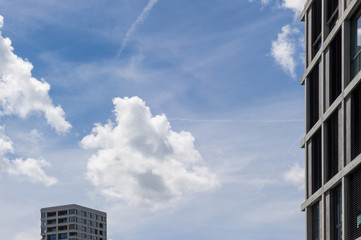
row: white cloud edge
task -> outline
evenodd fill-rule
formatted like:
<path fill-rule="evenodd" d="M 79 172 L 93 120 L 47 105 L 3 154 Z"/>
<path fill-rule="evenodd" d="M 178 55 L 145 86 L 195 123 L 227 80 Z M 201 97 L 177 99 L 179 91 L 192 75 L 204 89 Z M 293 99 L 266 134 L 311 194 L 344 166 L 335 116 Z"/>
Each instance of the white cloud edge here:
<path fill-rule="evenodd" d="M 293 78 L 297 77 L 295 71 L 296 70 L 297 62 L 295 58 L 297 47 L 294 37 L 300 34 L 300 31 L 296 28 L 290 26 L 290 25 L 286 25 L 282 27 L 281 31 L 278 35 L 276 40 L 271 42 L 271 55 L 279 66 L 281 67 L 283 71 L 287 73 Z"/>
<path fill-rule="evenodd" d="M 284 8 L 293 10 L 297 16 L 301 13 L 303 9 L 306 2 L 306 0 L 284 0 L 282 4 L 283 9 Z"/>
<path fill-rule="evenodd" d="M 292 10 L 294 12 L 295 16 L 299 16 L 299 15 L 302 11 L 307 0 L 282 0 L 281 3 L 279 1 L 275 1 L 278 6 L 283 8 Z M 261 0 L 261 4 L 263 5 L 267 5 L 271 3 L 272 0 Z M 253 2 L 256 0 L 249 0 L 249 2 Z"/>
<path fill-rule="evenodd" d="M 299 61 L 303 61 L 305 59 L 301 54 L 298 59 L 296 57 L 298 45 L 296 40 L 297 36 L 301 32 L 295 27 L 291 26 L 291 24 L 286 24 L 288 25 L 283 26 L 281 31 L 278 35 L 277 40 L 271 42 L 271 55 L 274 59 L 277 64 L 281 67 L 283 71 L 290 75 L 292 78 L 296 78 L 295 70 L 297 65 Z M 292 10 L 294 13 L 294 19 L 298 19 L 298 18 L 304 7 L 306 0 L 284 0 L 280 1 L 274 1 L 277 7 Z M 270 4 L 273 0 L 260 0 L 262 5 L 266 5 Z M 249 0 L 249 2 L 255 2 L 255 0 Z M 299 37 L 298 42 L 300 42 Z"/>
<path fill-rule="evenodd" d="M 43 184 L 47 186 L 51 186 L 57 183 L 57 178 L 47 176 L 43 169 L 50 166 L 50 163 L 43 159 L 39 159 L 29 158 L 25 159 L 19 158 L 13 159 L 9 159 L 6 155 L 14 153 L 14 149 L 12 141 L 5 135 L 4 130 L 4 126 L 0 126 L 0 172 L 5 172 L 12 176 L 20 176 L 24 177 L 28 179 L 34 183 L 39 183 Z"/>
<path fill-rule="evenodd" d="M 283 178 L 285 182 L 291 184 L 295 186 L 300 190 L 305 188 L 305 169 L 298 163 L 294 163 L 290 169 L 284 173 Z"/>
<path fill-rule="evenodd" d="M 4 24 L 4 18 L 1 14 L 0 16 L 0 29 L 3 28 Z"/>

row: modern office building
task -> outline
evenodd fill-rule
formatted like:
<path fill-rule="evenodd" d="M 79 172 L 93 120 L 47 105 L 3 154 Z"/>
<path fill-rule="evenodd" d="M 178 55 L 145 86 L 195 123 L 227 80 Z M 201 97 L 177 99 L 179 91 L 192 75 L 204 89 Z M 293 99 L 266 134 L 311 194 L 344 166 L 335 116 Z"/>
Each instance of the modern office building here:
<path fill-rule="evenodd" d="M 77 205 L 71 204 L 72 205 L 67 205 L 44 208 L 41 209 L 41 232 L 42 240 L 107 240 L 107 216 L 105 212 L 100 211 Z"/>
<path fill-rule="evenodd" d="M 361 82 L 361 0 L 308 0 L 301 15 L 301 20 L 305 22 L 305 72 L 301 80 L 302 85 L 305 85 L 306 95 L 306 134 L 301 144 L 306 153 L 305 164 L 306 168 L 306 199 L 301 208 L 306 214 L 306 240 L 350 240 L 361 239 Z"/>

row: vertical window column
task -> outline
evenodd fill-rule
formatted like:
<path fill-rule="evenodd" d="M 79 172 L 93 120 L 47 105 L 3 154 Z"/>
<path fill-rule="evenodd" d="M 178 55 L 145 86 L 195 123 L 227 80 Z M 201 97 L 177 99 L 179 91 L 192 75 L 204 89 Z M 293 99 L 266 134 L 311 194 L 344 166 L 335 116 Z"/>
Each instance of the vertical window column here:
<path fill-rule="evenodd" d="M 320 240 L 320 225 L 321 227 L 320 220 L 320 209 L 319 202 L 318 202 L 312 206 L 312 240 Z"/>
<path fill-rule="evenodd" d="M 332 192 L 332 198 L 331 225 L 332 227 L 331 232 L 332 240 L 342 240 L 342 189 L 340 184 L 339 186 L 335 188 Z"/>
<path fill-rule="evenodd" d="M 321 151 L 321 130 L 318 130 L 311 139 L 312 143 L 311 151 L 312 173 L 312 193 L 314 193 L 321 187 L 322 183 L 322 168 L 321 163 L 322 161 L 321 156 L 322 158 Z"/>
<path fill-rule="evenodd" d="M 312 11 L 312 57 L 314 57 L 322 45 L 322 36 L 321 32 L 322 28 L 322 11 L 321 13 L 322 6 L 322 1 L 320 0 L 314 0 L 311 7 Z"/>
<path fill-rule="evenodd" d="M 351 147 L 352 159 L 353 159 L 358 156 L 361 152 L 361 86 L 360 84 L 352 93 L 352 100 L 351 105 L 352 111 L 351 109 L 352 114 L 351 123 Z"/>
<path fill-rule="evenodd" d="M 328 0 L 324 2 L 326 3 L 326 25 L 328 29 L 328 32 L 331 32 L 337 21 L 338 17 L 338 8 L 339 0 Z"/>
<path fill-rule="evenodd" d="M 308 79 L 307 78 L 307 83 L 306 87 L 308 103 L 307 101 L 307 131 L 309 131 L 319 119 L 319 70 L 318 63 L 312 71 Z"/>
<path fill-rule="evenodd" d="M 361 54 L 360 56 L 361 50 L 361 17 L 359 12 L 352 20 L 351 23 L 351 38 L 350 36 L 351 43 L 350 47 L 352 48 L 350 50 L 351 54 L 351 79 L 353 79 L 361 69 Z"/>
<path fill-rule="evenodd" d="M 338 110 L 336 110 L 331 116 L 326 123 L 325 147 L 326 171 L 326 181 L 330 180 L 333 176 L 337 174 L 339 170 L 339 161 L 338 157 L 339 155 L 339 151 L 338 144 L 339 146 L 338 137 Z"/>
<path fill-rule="evenodd" d="M 360 167 L 350 174 L 349 179 L 349 193 L 348 200 L 349 198 L 348 207 L 348 230 L 349 240 L 354 240 L 360 237 L 361 237 L 361 186 L 361 169 Z"/>
<path fill-rule="evenodd" d="M 330 83 L 329 81 L 330 88 L 329 86 L 330 106 L 332 103 L 340 94 L 342 89 L 342 52 L 341 47 L 342 49 L 341 40 L 341 30 L 340 33 L 339 31 L 330 45 L 330 57 L 329 62 L 330 60 L 329 69 L 329 77 Z"/>

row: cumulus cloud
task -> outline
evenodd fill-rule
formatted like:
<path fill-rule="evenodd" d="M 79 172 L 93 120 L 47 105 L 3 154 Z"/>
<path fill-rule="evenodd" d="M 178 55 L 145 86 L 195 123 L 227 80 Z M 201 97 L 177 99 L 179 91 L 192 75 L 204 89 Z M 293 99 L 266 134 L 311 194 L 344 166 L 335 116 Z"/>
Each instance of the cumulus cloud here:
<path fill-rule="evenodd" d="M 43 112 L 47 121 L 57 132 L 62 133 L 66 132 L 72 127 L 64 118 L 65 114 L 61 106 L 54 106 L 49 96 L 50 85 L 46 82 L 44 80 L 40 81 L 33 77 L 31 73 L 33 66 L 30 62 L 21 58 L 14 54 L 14 50 L 11 44 L 11 39 L 3 37 L 0 31 L 0 115 L 16 115 L 24 118 L 32 112 Z M 0 15 L 0 29 L 3 25 L 3 17 Z"/>
<path fill-rule="evenodd" d="M 298 16 L 302 11 L 307 0 L 276 0 L 274 1 L 277 6 L 280 7 L 293 10 L 296 16 Z M 271 3 L 272 0 L 260 0 L 263 5 L 267 5 L 267 4 Z M 249 2 L 253 2 L 256 0 L 249 0 Z"/>
<path fill-rule="evenodd" d="M 44 173 L 43 167 L 46 167 L 50 165 L 48 162 L 42 159 L 35 159 L 31 158 L 25 159 L 26 160 L 19 158 L 12 160 L 6 157 L 10 153 L 14 153 L 13 143 L 4 133 L 4 127 L 0 126 L 0 172 L 6 172 L 11 175 L 21 176 L 25 176 L 27 178 L 32 182 L 37 183 L 41 183 L 47 186 L 50 186 L 56 183 L 57 181 L 54 177 L 49 177 Z"/>
<path fill-rule="evenodd" d="M 0 116 L 11 115 L 16 115 L 24 118 L 32 112 L 40 112 L 44 113 L 48 123 L 58 132 L 63 133 L 67 131 L 71 126 L 64 118 L 64 110 L 59 106 L 54 106 L 48 94 L 50 89 L 50 85 L 44 81 L 40 81 L 32 77 L 31 71 L 33 67 L 31 63 L 22 59 L 14 54 L 14 50 L 11 44 L 11 39 L 3 37 L 0 31 Z M 50 165 L 46 160 L 31 158 L 23 159 L 21 158 L 11 159 L 7 156 L 14 153 L 14 149 L 12 141 L 5 135 L 3 126 L 0 126 L 0 172 L 16 176 L 24 177 L 28 179 L 32 182 L 41 183 L 47 186 L 51 186 L 57 182 L 57 179 L 47 176 L 43 169 Z M 0 29 L 4 26 L 4 19 L 0 14 Z"/>
<path fill-rule="evenodd" d="M 297 14 L 301 13 L 303 9 L 306 2 L 306 0 L 284 0 L 282 4 L 282 7 L 286 8 L 291 9 Z"/>
<path fill-rule="evenodd" d="M 275 60 L 281 67 L 284 71 L 293 77 L 297 76 L 295 74 L 296 62 L 295 57 L 297 46 L 294 36 L 299 34 L 299 30 L 290 26 L 291 25 L 287 25 L 282 28 L 282 32 L 278 34 L 277 40 L 273 41 L 271 49 L 271 54 Z"/>
<path fill-rule="evenodd" d="M 178 133 L 171 130 L 170 124 L 165 115 L 153 116 L 143 100 L 137 97 L 112 99 L 115 106 L 114 113 L 116 117 L 116 122 L 109 121 L 104 125 L 96 124 L 91 133 L 82 139 L 81 144 L 83 148 L 98 150 L 88 159 L 87 172 L 87 177 L 105 196 L 126 201 L 133 204 L 146 206 L 154 208 L 160 207 L 170 201 L 178 198 L 188 192 L 209 190 L 218 185 L 218 180 L 216 175 L 212 173 L 205 167 L 200 154 L 194 147 L 194 138 L 191 133 L 182 131 Z"/>
<path fill-rule="evenodd" d="M 305 169 L 301 167 L 297 162 L 296 164 L 291 167 L 291 169 L 284 174 L 284 180 L 287 182 L 292 184 L 296 186 L 300 189 L 302 189 L 304 188 L 305 178 Z"/>
<path fill-rule="evenodd" d="M 283 70 L 294 78 L 296 77 L 295 71 L 297 63 L 295 56 L 296 55 L 298 43 L 303 37 L 299 38 L 301 34 L 297 27 L 291 27 L 291 25 L 286 25 L 282 28 L 282 32 L 278 34 L 278 39 L 272 42 L 271 53 L 276 62 L 280 65 Z M 289 9 L 293 11 L 295 19 L 299 20 L 298 18 L 304 7 L 306 0 L 273 0 L 275 1 L 267 0 L 259 0 L 263 5 L 267 5 L 273 2 L 279 8 Z M 249 0 L 249 2 L 254 2 L 254 0 Z M 294 22 L 292 25 L 295 25 Z"/>
<path fill-rule="evenodd" d="M 117 56 L 119 56 L 124 49 L 128 43 L 132 35 L 136 30 L 139 24 L 140 24 L 145 20 L 149 13 L 152 9 L 154 5 L 159 1 L 157 0 L 149 0 L 148 4 L 147 4 L 138 17 L 135 22 L 134 22 L 126 33 L 122 41 L 121 47 L 119 51 L 118 52 Z"/>
<path fill-rule="evenodd" d="M 46 186 L 50 186 L 55 184 L 56 182 L 57 184 L 57 179 L 52 177 L 48 177 L 45 173 L 42 167 L 46 167 L 51 165 L 46 161 L 42 159 L 37 159 L 29 158 L 24 160 L 22 159 L 16 159 L 12 161 L 8 170 L 9 175 L 17 175 L 15 176 L 22 175 L 28 177 L 32 182 L 45 184 Z"/>

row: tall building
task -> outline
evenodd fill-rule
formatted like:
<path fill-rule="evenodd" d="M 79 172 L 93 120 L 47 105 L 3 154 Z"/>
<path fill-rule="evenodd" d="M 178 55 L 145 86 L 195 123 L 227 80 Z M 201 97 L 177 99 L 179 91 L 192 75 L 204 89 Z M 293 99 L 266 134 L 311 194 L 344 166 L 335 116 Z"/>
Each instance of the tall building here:
<path fill-rule="evenodd" d="M 361 98 L 361 0 L 308 0 L 301 15 L 301 20 L 305 22 L 305 72 L 301 80 L 306 89 L 306 134 L 301 144 L 306 153 L 305 161 L 306 177 L 306 199 L 301 208 L 306 214 L 306 240 L 352 240 L 361 239 Z"/>
<path fill-rule="evenodd" d="M 42 240 L 107 240 L 107 216 L 105 212 L 100 211 L 77 205 L 71 204 L 72 205 L 67 205 L 44 208 L 41 209 L 41 232 Z"/>

